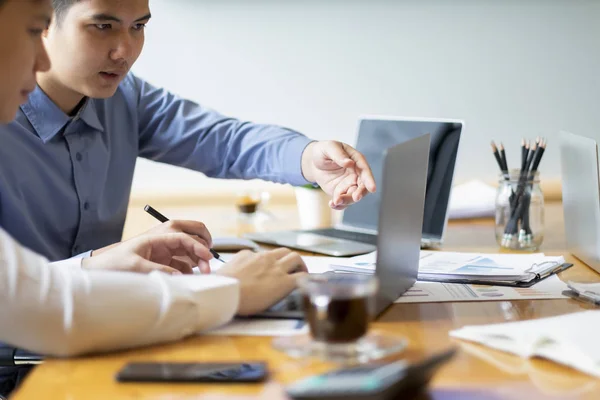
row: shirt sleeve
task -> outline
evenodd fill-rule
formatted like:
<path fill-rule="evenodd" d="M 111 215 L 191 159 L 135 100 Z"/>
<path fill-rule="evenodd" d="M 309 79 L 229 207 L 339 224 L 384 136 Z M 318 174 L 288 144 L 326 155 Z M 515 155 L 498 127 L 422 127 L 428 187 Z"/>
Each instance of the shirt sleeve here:
<path fill-rule="evenodd" d="M 103 271 L 90 271 L 81 269 L 81 258 L 73 258 L 51 264 L 44 258 L 19 245 L 4 231 L 0 229 L 0 320 L 2 324 L 0 331 L 0 340 L 14 346 L 47 355 L 68 356 L 129 348 L 177 340 L 189 335 L 213 328 L 228 322 L 237 311 L 239 300 L 239 285 L 236 279 L 209 275 L 189 275 L 173 276 L 157 272 L 146 275 L 125 272 Z"/>
<path fill-rule="evenodd" d="M 87 251 L 74 256 L 71 258 L 75 258 L 82 259 L 91 257 L 92 250 Z"/>
<path fill-rule="evenodd" d="M 258 124 L 242 121 L 224 116 L 215 111 L 179 97 L 163 89 L 153 86 L 131 74 L 127 77 L 131 90 L 137 91 L 137 108 L 140 136 L 139 148 L 140 156 L 153 160 L 192 169 L 203 173 L 210 177 L 222 178 L 247 179 L 259 178 L 264 180 L 295 185 L 303 185 L 308 183 L 302 174 L 301 167 L 301 157 L 304 150 L 311 140 L 299 133 L 279 126 Z"/>

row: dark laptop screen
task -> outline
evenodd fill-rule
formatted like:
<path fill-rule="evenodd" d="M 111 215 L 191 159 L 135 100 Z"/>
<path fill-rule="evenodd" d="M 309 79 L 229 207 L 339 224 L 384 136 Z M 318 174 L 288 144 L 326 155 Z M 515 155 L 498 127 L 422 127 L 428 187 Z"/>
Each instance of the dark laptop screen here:
<path fill-rule="evenodd" d="M 383 156 L 386 149 L 395 145 L 428 133 L 431 134 L 431 140 L 429 156 L 423 226 L 423 237 L 441 238 L 445 222 L 462 125 L 457 122 L 441 122 L 370 119 L 363 119 L 360 124 L 356 148 L 365 155 L 371 167 L 378 186 L 382 183 Z M 370 229 L 377 229 L 379 208 L 381 200 L 380 191 L 367 196 L 358 203 L 348 208 L 343 214 L 343 224 L 349 226 Z"/>

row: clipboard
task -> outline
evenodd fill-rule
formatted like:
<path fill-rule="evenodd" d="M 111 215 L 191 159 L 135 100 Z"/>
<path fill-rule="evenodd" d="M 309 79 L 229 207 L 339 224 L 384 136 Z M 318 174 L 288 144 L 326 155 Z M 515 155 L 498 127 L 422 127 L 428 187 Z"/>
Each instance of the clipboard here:
<path fill-rule="evenodd" d="M 524 288 L 528 288 L 552 275 L 557 274 L 573 266 L 573 263 L 563 263 L 542 274 L 535 274 L 532 279 L 525 281 L 513 281 L 491 280 L 482 280 L 463 278 L 450 278 L 446 277 L 437 279 L 431 278 L 419 278 L 418 281 L 427 282 L 450 283 L 495 286 L 517 287 Z M 367 274 L 371 274 L 374 272 L 364 269 L 348 266 L 339 266 L 335 265 L 333 269 L 334 272 L 343 272 Z"/>
<path fill-rule="evenodd" d="M 478 280 L 474 279 L 453 278 L 433 279 L 429 278 L 425 279 L 417 279 L 420 281 L 424 281 L 446 283 L 471 284 L 478 285 L 498 286 L 515 287 L 526 288 L 530 287 L 552 275 L 557 274 L 573 266 L 573 263 L 562 263 L 548 272 L 543 274 L 536 274 L 531 280 L 525 281 L 517 281 L 513 282 L 507 281 Z"/>

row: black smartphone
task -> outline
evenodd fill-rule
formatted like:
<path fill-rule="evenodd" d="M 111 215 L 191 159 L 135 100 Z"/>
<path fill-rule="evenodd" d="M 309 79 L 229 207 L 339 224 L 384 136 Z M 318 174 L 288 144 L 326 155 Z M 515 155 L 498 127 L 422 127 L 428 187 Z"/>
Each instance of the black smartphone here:
<path fill-rule="evenodd" d="M 117 373 L 116 378 L 119 382 L 215 382 L 223 383 L 230 382 L 259 382 L 264 380 L 267 376 L 267 367 L 265 362 L 221 363 L 184 363 L 162 362 L 136 362 L 127 364 Z"/>

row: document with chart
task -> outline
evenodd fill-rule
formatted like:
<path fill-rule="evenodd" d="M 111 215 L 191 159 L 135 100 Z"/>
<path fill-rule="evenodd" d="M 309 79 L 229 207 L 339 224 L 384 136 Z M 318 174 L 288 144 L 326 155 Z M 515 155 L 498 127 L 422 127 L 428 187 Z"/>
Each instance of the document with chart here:
<path fill-rule="evenodd" d="M 516 287 L 450 283 L 418 281 L 406 292 L 401 297 L 394 302 L 397 303 L 416 303 L 439 302 L 478 301 L 492 301 L 515 300 L 538 299 L 555 299 L 568 298 L 561 293 L 568 288 L 567 284 L 562 281 L 555 274 L 531 287 Z"/>
<path fill-rule="evenodd" d="M 477 283 L 512 286 L 528 287 L 573 265 L 566 263 L 562 256 L 546 256 L 542 253 L 528 254 L 497 254 L 427 251 L 421 251 L 419 265 L 418 280 L 453 283 Z M 334 260 L 331 265 L 333 270 L 343 272 L 366 272 L 375 270 L 376 252 L 343 260 Z"/>

